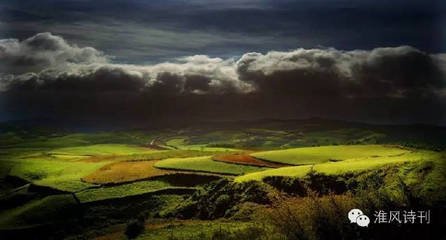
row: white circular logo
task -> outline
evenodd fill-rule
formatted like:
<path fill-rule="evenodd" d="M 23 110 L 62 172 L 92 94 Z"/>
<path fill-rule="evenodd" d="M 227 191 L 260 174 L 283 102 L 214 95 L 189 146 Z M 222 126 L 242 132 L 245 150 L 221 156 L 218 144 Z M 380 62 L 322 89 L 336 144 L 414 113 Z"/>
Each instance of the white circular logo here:
<path fill-rule="evenodd" d="M 350 221 L 350 223 L 356 223 L 358 226 L 363 227 L 368 227 L 368 226 L 370 222 L 370 218 L 366 215 L 359 209 L 351 209 L 348 214 L 348 218 Z"/>
<path fill-rule="evenodd" d="M 363 213 L 360 209 L 353 209 L 349 211 L 348 216 L 349 219 L 351 223 L 356 223 L 357 217 L 364 214 Z"/>

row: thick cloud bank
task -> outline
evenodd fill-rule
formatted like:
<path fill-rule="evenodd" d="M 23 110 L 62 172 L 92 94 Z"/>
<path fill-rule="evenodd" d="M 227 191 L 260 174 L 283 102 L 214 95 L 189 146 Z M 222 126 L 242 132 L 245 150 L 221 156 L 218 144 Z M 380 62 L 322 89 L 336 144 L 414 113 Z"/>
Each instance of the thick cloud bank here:
<path fill-rule="evenodd" d="M 442 54 L 429 54 L 408 46 L 365 50 L 343 51 L 335 49 L 299 49 L 287 52 L 247 53 L 238 58 L 229 59 L 213 58 L 203 55 L 198 55 L 179 58 L 173 61 L 149 65 L 131 65 L 114 63 L 113 58 L 91 47 L 81 47 L 68 43 L 61 37 L 46 33 L 41 33 L 22 41 L 15 39 L 0 40 L 0 92 L 8 97 L 10 106 L 15 105 L 16 97 L 26 95 L 26 99 L 42 100 L 42 105 L 36 105 L 43 111 L 47 111 L 45 105 L 54 101 L 61 105 L 79 108 L 78 103 L 68 96 L 77 95 L 93 95 L 96 100 L 102 103 L 84 111 L 98 112 L 105 107 L 114 94 L 132 95 L 131 99 L 122 100 L 121 106 L 135 107 L 142 115 L 151 116 L 146 110 L 144 101 L 154 102 L 154 98 L 170 100 L 165 102 L 158 100 L 156 104 L 169 105 L 178 100 L 183 102 L 180 108 L 188 114 L 199 110 L 206 111 L 206 107 L 225 113 L 235 104 L 249 108 L 250 113 L 257 116 L 271 117 L 309 115 L 330 115 L 332 107 L 329 103 L 351 101 L 357 103 L 344 108 L 358 108 L 349 112 L 350 117 L 355 118 L 355 113 L 364 112 L 364 107 L 384 108 L 382 115 L 396 112 L 388 109 L 388 105 L 397 102 L 399 106 L 413 106 L 414 111 L 406 110 L 403 118 L 408 118 L 423 109 L 424 114 L 432 118 L 444 118 L 445 110 L 437 108 L 445 106 L 446 90 L 446 56 Z M 198 98 L 207 102 L 200 108 L 191 105 Z M 217 103 L 216 98 L 231 99 L 228 105 Z M 278 115 L 267 116 L 270 109 L 276 109 Z M 318 109 L 308 109 L 308 102 L 313 102 Z M 370 119 L 374 117 L 376 109 L 370 109 Z M 237 109 L 243 113 L 248 109 Z M 52 106 L 52 110 L 60 108 Z M 175 107 L 171 112 L 179 110 Z M 47 100 L 49 94 L 52 100 Z"/>
<path fill-rule="evenodd" d="M 428 94 L 444 88 L 446 83 L 440 57 L 430 55 L 408 46 L 402 46 L 393 48 L 379 48 L 368 51 L 357 50 L 353 51 L 341 51 L 334 49 L 300 49 L 288 52 L 270 52 L 266 54 L 252 53 L 245 54 L 237 63 L 241 81 L 253 82 L 260 90 L 294 94 L 325 95 L 342 95 L 348 97 L 406 97 L 411 95 Z"/>
<path fill-rule="evenodd" d="M 226 60 L 199 55 L 177 59 L 175 63 L 164 63 L 153 65 L 132 65 L 112 64 L 110 59 L 94 48 L 88 47 L 83 48 L 68 44 L 60 37 L 47 33 L 40 33 L 35 36 L 20 42 L 16 39 L 0 40 L 1 84 L 2 90 L 33 89 L 37 90 L 48 89 L 71 91 L 75 90 L 86 91 L 154 91 L 160 94 L 174 95 L 191 93 L 196 94 L 238 92 L 252 91 L 250 85 L 239 80 L 235 68 L 234 59 Z"/>

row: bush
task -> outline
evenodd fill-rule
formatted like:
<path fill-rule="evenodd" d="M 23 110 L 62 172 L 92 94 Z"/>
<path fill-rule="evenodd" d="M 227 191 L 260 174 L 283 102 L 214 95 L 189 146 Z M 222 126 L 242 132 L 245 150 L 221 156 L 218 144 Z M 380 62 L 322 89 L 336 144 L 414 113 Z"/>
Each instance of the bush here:
<path fill-rule="evenodd" d="M 138 217 L 139 218 L 130 220 L 126 227 L 125 234 L 129 239 L 133 239 L 135 238 L 144 232 L 145 226 L 145 222 L 144 218 Z"/>
<path fill-rule="evenodd" d="M 275 229 L 279 233 L 289 240 L 296 239 L 353 239 L 357 234 L 354 230 L 353 225 L 345 224 L 345 219 L 349 210 L 356 206 L 354 199 L 349 194 L 341 195 L 331 195 L 320 197 L 315 194 L 310 192 L 309 197 L 299 198 L 291 198 L 279 200 L 279 202 L 267 216 L 267 220 Z"/>
<path fill-rule="evenodd" d="M 266 177 L 263 181 L 268 184 L 281 191 L 293 196 L 299 196 L 304 197 L 308 195 L 308 191 L 313 191 L 319 194 L 324 195 L 331 193 L 341 194 L 345 192 L 349 189 L 349 185 L 356 184 L 355 180 L 348 181 L 344 178 L 350 178 L 351 176 L 340 177 L 338 176 L 330 176 L 322 174 L 310 173 L 304 178 L 299 178 L 278 176 L 274 176 Z"/>
<path fill-rule="evenodd" d="M 232 182 L 226 179 L 221 179 L 223 180 L 216 181 L 209 184 L 203 189 L 193 194 L 190 198 L 186 200 L 171 213 L 169 214 L 175 217 L 190 218 L 196 217 L 202 219 L 214 219 L 224 217 L 231 217 L 236 211 L 237 206 L 246 202 L 250 202 L 260 204 L 269 204 L 270 202 L 265 184 L 257 182 L 251 182 L 240 184 Z"/>

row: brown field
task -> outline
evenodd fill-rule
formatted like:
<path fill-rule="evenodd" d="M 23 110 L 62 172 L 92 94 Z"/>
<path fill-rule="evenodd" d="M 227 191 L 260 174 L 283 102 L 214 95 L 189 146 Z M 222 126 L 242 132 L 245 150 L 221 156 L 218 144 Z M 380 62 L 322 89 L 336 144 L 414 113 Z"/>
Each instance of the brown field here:
<path fill-rule="evenodd" d="M 246 153 L 242 153 L 238 154 L 230 154 L 218 155 L 213 157 L 213 160 L 235 164 L 247 165 L 263 167 L 269 167 L 273 168 L 282 167 L 285 165 L 281 164 L 264 161 L 251 156 Z"/>
<path fill-rule="evenodd" d="M 152 160 L 154 161 L 128 161 L 112 163 L 104 166 L 91 174 L 81 179 L 86 182 L 98 184 L 117 183 L 130 182 L 142 179 L 147 179 L 153 177 L 160 176 L 171 173 L 175 173 L 175 171 L 166 170 L 162 170 L 154 167 L 154 164 L 158 161 Z"/>

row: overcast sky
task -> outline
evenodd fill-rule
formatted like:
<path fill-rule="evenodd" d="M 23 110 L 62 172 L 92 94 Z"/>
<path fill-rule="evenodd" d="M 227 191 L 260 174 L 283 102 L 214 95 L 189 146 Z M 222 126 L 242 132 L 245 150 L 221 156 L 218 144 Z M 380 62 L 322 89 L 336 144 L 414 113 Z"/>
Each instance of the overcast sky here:
<path fill-rule="evenodd" d="M 298 48 L 332 47 L 345 50 L 360 49 L 368 49 L 385 46 L 410 45 L 429 52 L 444 52 L 446 47 L 445 34 L 446 18 L 444 1 L 420 0 L 227 0 L 206 1 L 202 0 L 40 0 L 2 0 L 0 4 L 0 38 L 27 38 L 39 32 L 51 32 L 81 46 L 90 46 L 116 57 L 115 61 L 131 63 L 156 62 L 182 56 L 201 54 L 222 57 L 240 56 L 245 53 L 255 51 L 286 50 Z"/>
<path fill-rule="evenodd" d="M 47 116 L 90 117 L 115 115 L 117 109 L 133 119 L 149 119 L 175 116 L 180 119 L 188 118 L 192 115 L 205 118 L 287 118 L 321 116 L 363 121 L 446 124 L 446 30 L 446 4 L 441 1 L 421 0 L 215 0 L 94 0 L 2 0 L 0 4 L 0 120 Z"/>

